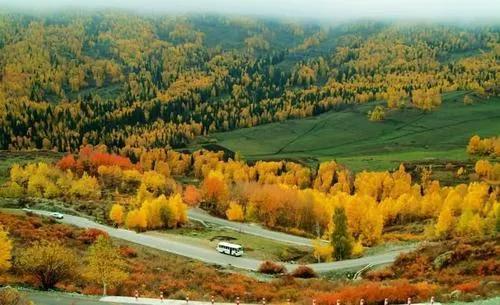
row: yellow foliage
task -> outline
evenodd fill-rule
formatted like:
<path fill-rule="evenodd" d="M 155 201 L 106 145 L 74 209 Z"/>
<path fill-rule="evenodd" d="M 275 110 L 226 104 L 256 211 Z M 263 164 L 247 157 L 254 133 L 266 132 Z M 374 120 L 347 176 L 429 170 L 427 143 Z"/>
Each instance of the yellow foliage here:
<path fill-rule="evenodd" d="M 489 161 L 487 160 L 478 160 L 475 165 L 475 172 L 481 177 L 489 178 L 491 175 L 493 171 L 493 167 Z"/>
<path fill-rule="evenodd" d="M 372 110 L 368 112 L 368 117 L 370 121 L 383 121 L 385 118 L 386 112 L 385 114 L 385 109 L 381 106 L 378 105 Z"/>
<path fill-rule="evenodd" d="M 466 209 L 462 214 L 459 219 L 456 227 L 455 232 L 458 236 L 481 237 L 484 235 L 485 221 L 477 214 L 473 213 L 471 209 Z"/>
<path fill-rule="evenodd" d="M 160 193 L 166 188 L 167 184 L 166 178 L 165 176 L 154 171 L 148 171 L 143 174 L 141 181 L 141 184 L 150 192 L 155 194 L 159 194 Z"/>
<path fill-rule="evenodd" d="M 233 201 L 232 200 L 229 204 L 229 207 L 226 213 L 227 218 L 232 221 L 243 221 L 244 219 L 244 214 L 243 207 L 237 203 Z"/>
<path fill-rule="evenodd" d="M 129 212 L 128 212 L 125 223 L 128 229 L 143 230 L 147 228 L 147 219 L 144 211 L 136 209 Z"/>
<path fill-rule="evenodd" d="M 350 232 L 355 239 L 359 239 L 366 245 L 374 245 L 379 241 L 381 236 L 384 222 L 383 216 L 374 199 L 366 195 L 359 195 L 355 195 L 350 197 L 345 203 L 345 208 Z"/>
<path fill-rule="evenodd" d="M 109 217 L 115 224 L 120 225 L 123 223 L 124 219 L 124 209 L 122 205 L 118 204 L 114 204 L 111 209 L 109 215 Z"/>
<path fill-rule="evenodd" d="M 41 283 L 43 289 L 51 289 L 60 281 L 69 278 L 73 276 L 78 263 L 78 259 L 75 253 L 70 249 L 56 242 L 42 241 L 44 242 L 38 242 L 20 252 L 20 255 L 16 257 L 16 265 L 22 270 L 28 274 L 37 278 Z"/>
<path fill-rule="evenodd" d="M 441 104 L 441 94 L 437 88 L 430 89 L 418 89 L 413 91 L 412 96 L 412 102 L 414 106 L 425 111 L 429 111 L 433 109 Z"/>
<path fill-rule="evenodd" d="M 98 173 L 100 177 L 104 184 L 105 185 L 109 187 L 114 187 L 118 186 L 121 181 L 123 176 L 123 172 L 121 168 L 118 166 L 108 166 L 102 165 L 98 167 Z"/>
<path fill-rule="evenodd" d="M 362 256 L 364 252 L 364 248 L 362 243 L 360 242 L 362 241 L 358 241 L 354 243 L 352 250 L 352 255 L 353 257 L 357 257 Z"/>
<path fill-rule="evenodd" d="M 12 254 L 11 256 L 12 247 L 13 249 L 12 243 L 8 236 L 8 233 L 2 229 L 1 225 L 0 227 L 0 273 L 10 268 L 11 264 L 11 260 Z"/>
<path fill-rule="evenodd" d="M 5 187 L 1 188 L 0 189 L 0 196 L 10 198 L 17 198 L 21 197 L 24 193 L 24 189 L 17 183 L 13 181 L 11 181 L 6 183 Z"/>
<path fill-rule="evenodd" d="M 317 239 L 312 241 L 314 250 L 313 254 L 319 262 L 329 262 L 333 260 L 333 247 L 330 243 L 326 243 L 320 240 Z"/>
<path fill-rule="evenodd" d="M 145 200 L 141 205 L 139 212 L 139 216 L 132 214 L 136 217 L 145 217 L 145 226 L 142 222 L 135 227 L 152 229 L 159 228 L 172 228 L 177 227 L 183 224 L 187 221 L 187 207 L 184 203 L 180 194 L 176 194 L 167 198 L 164 194 L 156 198 Z"/>
<path fill-rule="evenodd" d="M 208 175 L 204 180 L 201 189 L 204 199 L 209 202 L 218 202 L 225 201 L 228 195 L 229 190 L 224 178 L 224 175 L 219 171 L 210 171 Z"/>
<path fill-rule="evenodd" d="M 439 215 L 437 222 L 435 226 L 435 233 L 438 238 L 447 238 L 453 229 L 454 222 L 454 218 L 450 207 L 445 206 Z"/>
<path fill-rule="evenodd" d="M 78 198 L 89 199 L 99 199 L 101 195 L 100 187 L 96 178 L 89 175 L 85 172 L 81 178 L 73 182 L 69 191 L 71 195 Z"/>
<path fill-rule="evenodd" d="M 500 137 L 494 137 L 481 139 L 477 134 L 471 137 L 467 146 L 467 151 L 470 155 L 493 156 L 500 156 Z"/>
<path fill-rule="evenodd" d="M 118 284 L 127 278 L 126 263 L 113 245 L 110 239 L 103 236 L 100 236 L 92 246 L 88 250 L 87 256 L 86 258 L 87 262 L 85 270 L 85 277 L 103 286 L 103 295 L 106 295 L 107 291 L 107 287 Z"/>

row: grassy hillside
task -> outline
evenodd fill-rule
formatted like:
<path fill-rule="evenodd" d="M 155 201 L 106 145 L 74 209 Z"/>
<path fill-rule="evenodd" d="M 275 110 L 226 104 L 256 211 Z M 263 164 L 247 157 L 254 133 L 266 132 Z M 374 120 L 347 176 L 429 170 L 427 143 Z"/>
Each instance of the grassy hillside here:
<path fill-rule="evenodd" d="M 472 105 L 463 105 L 463 92 L 455 92 L 443 95 L 443 104 L 435 112 L 427 113 L 413 109 L 398 110 L 390 113 L 383 122 L 370 122 L 366 116 L 367 112 L 374 107 L 374 103 L 357 106 L 337 112 L 330 112 L 316 117 L 269 124 L 256 127 L 215 134 L 208 140 L 228 149 L 240 152 L 247 160 L 274 159 L 294 159 L 311 162 L 335 159 L 349 166 L 354 170 L 369 169 L 377 170 L 395 167 L 402 161 L 427 160 L 467 160 L 465 147 L 471 135 L 491 136 L 500 134 L 500 98 L 492 98 L 488 100 L 478 100 Z"/>
<path fill-rule="evenodd" d="M 8 180 L 9 174 L 10 169 L 12 165 L 16 163 L 22 165 L 29 163 L 43 162 L 47 162 L 49 163 L 54 161 L 61 157 L 63 154 L 50 151 L 22 151 L 16 152 L 4 151 L 0 151 L 0 184 L 2 184 Z"/>

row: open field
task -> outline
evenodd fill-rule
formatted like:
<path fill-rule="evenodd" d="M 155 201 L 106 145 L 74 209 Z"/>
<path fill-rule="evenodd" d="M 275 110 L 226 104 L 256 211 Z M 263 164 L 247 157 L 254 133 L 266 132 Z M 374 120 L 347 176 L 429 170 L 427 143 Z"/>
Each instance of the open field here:
<path fill-rule="evenodd" d="M 443 95 L 443 104 L 435 111 L 428 113 L 413 109 L 396 110 L 389 113 L 384 122 L 370 122 L 365 115 L 373 108 L 375 103 L 356 106 L 337 112 L 332 112 L 306 119 L 293 120 L 215 134 L 208 140 L 233 151 L 238 151 L 249 161 L 257 160 L 290 159 L 310 163 L 334 159 L 357 171 L 364 169 L 371 170 L 381 170 L 394 168 L 402 162 L 421 161 L 465 161 L 469 158 L 464 150 L 471 135 L 478 134 L 484 137 L 500 135 L 500 97 L 483 100 L 476 99 L 474 105 L 463 105 L 464 92 L 454 92 Z"/>
<path fill-rule="evenodd" d="M 4 183 L 8 178 L 9 174 L 9 170 L 12 165 L 16 163 L 20 164 L 24 164 L 34 162 L 51 162 L 56 160 L 60 158 L 63 154 L 50 151 L 17 151 L 13 152 L 9 151 L 0 151 L 0 185 Z"/>

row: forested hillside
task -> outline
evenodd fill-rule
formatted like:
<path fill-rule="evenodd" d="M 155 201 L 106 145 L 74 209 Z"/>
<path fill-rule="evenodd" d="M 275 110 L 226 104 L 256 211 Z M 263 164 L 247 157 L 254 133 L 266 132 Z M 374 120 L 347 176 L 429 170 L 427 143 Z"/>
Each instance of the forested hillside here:
<path fill-rule="evenodd" d="M 379 100 L 385 102 L 373 111 L 372 120 L 382 119 L 385 110 L 410 107 L 426 111 L 437 111 L 441 102 L 441 93 L 466 89 L 482 97 L 497 96 L 499 92 L 500 31 L 498 26 L 466 26 L 438 24 L 402 24 L 382 22 L 362 22 L 333 25 L 325 25 L 286 21 L 214 16 L 143 16 L 130 13 L 109 11 L 38 15 L 4 12 L 0 16 L 0 149 L 15 150 L 37 148 L 75 151 L 83 144 L 105 144 L 112 152 L 124 147 L 182 147 L 196 136 L 294 118 L 312 116 L 350 104 Z M 470 102 L 471 98 L 466 95 L 463 102 Z"/>

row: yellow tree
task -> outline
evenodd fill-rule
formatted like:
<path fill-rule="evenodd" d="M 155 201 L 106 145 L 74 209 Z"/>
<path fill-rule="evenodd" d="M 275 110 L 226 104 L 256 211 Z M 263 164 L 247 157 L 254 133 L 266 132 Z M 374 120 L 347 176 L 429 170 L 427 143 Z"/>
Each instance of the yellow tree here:
<path fill-rule="evenodd" d="M 380 121 L 384 120 L 386 113 L 385 115 L 385 110 L 382 106 L 378 105 L 373 109 L 373 110 L 368 112 L 368 117 L 370 121 Z"/>
<path fill-rule="evenodd" d="M 478 160 L 475 165 L 475 172 L 481 177 L 489 178 L 490 177 L 492 172 L 493 172 L 493 167 L 489 161 L 487 160 Z"/>
<path fill-rule="evenodd" d="M 118 284 L 127 278 L 126 265 L 125 261 L 121 257 L 117 250 L 113 245 L 110 239 L 103 236 L 100 236 L 91 247 L 89 247 L 87 255 L 87 266 L 85 272 L 85 277 L 102 285 L 103 287 L 103 295 L 106 295 L 107 291 L 107 287 Z"/>
<path fill-rule="evenodd" d="M 470 138 L 467 148 L 467 152 L 472 155 L 478 153 L 480 144 L 481 142 L 481 138 L 477 135 L 475 135 Z"/>
<path fill-rule="evenodd" d="M 130 229 L 143 230 L 147 228 L 147 217 L 144 210 L 140 210 L 137 209 L 130 211 L 127 215 L 125 223 L 128 229 L 129 228 Z"/>
<path fill-rule="evenodd" d="M 8 236 L 8 233 L 2 229 L 1 225 L 0 227 L 0 272 L 4 271 L 10 268 L 11 264 L 10 260 L 11 260 L 12 243 Z"/>
<path fill-rule="evenodd" d="M 173 212 L 171 216 L 171 218 L 169 222 L 165 223 L 166 226 L 171 228 L 173 227 L 177 227 L 187 222 L 187 206 L 184 202 L 181 195 L 180 194 L 176 194 L 171 196 L 168 198 L 168 209 Z"/>
<path fill-rule="evenodd" d="M 438 220 L 435 226 L 435 230 L 436 236 L 440 238 L 447 238 L 452 230 L 454 222 L 454 218 L 450 207 L 445 206 L 442 210 L 439 215 Z"/>
<path fill-rule="evenodd" d="M 121 225 L 123 223 L 124 219 L 124 207 L 119 204 L 114 204 L 111 209 L 109 214 L 109 218 L 117 225 Z"/>
<path fill-rule="evenodd" d="M 89 175 L 85 172 L 81 178 L 73 182 L 69 191 L 70 194 L 78 198 L 91 199 L 99 199 L 101 195 L 100 187 L 96 178 Z"/>
<path fill-rule="evenodd" d="M 19 305 L 33 305 L 33 302 L 29 301 L 23 294 L 19 293 L 16 289 L 9 287 L 5 287 L 0 289 L 0 304 Z"/>
<path fill-rule="evenodd" d="M 218 204 L 225 201 L 228 195 L 229 191 L 228 187 L 225 181 L 223 174 L 219 171 L 210 171 L 207 177 L 203 181 L 201 189 L 203 196 L 208 208 L 212 210 L 215 210 Z M 225 209 L 221 211 L 224 213 Z"/>
<path fill-rule="evenodd" d="M 16 264 L 22 271 L 35 277 L 40 283 L 43 289 L 46 290 L 53 288 L 59 281 L 75 276 L 75 271 L 78 265 L 78 259 L 75 253 L 70 249 L 56 242 L 42 241 L 43 242 L 38 242 L 21 252 L 16 258 Z"/>
<path fill-rule="evenodd" d="M 313 251 L 314 258 L 315 256 L 318 261 L 318 263 L 323 261 L 324 262 L 328 262 L 332 260 L 333 251 L 333 247 L 330 243 L 326 243 L 318 239 L 315 240 L 312 241 L 313 245 L 314 253 Z"/>
<path fill-rule="evenodd" d="M 466 209 L 461 215 L 459 219 L 455 230 L 457 235 L 461 236 L 478 237 L 482 237 L 484 233 L 485 221 L 477 214 L 473 213 L 471 209 Z"/>
<path fill-rule="evenodd" d="M 192 185 L 188 185 L 185 189 L 183 194 L 183 198 L 184 202 L 190 206 L 197 206 L 201 200 L 202 196 L 200 192 L 196 187 Z"/>
<path fill-rule="evenodd" d="M 226 212 L 226 217 L 227 215 L 228 220 L 235 221 L 243 221 L 244 219 L 244 212 L 242 206 L 237 203 L 233 201 L 231 201 L 229 205 L 229 207 Z"/>

